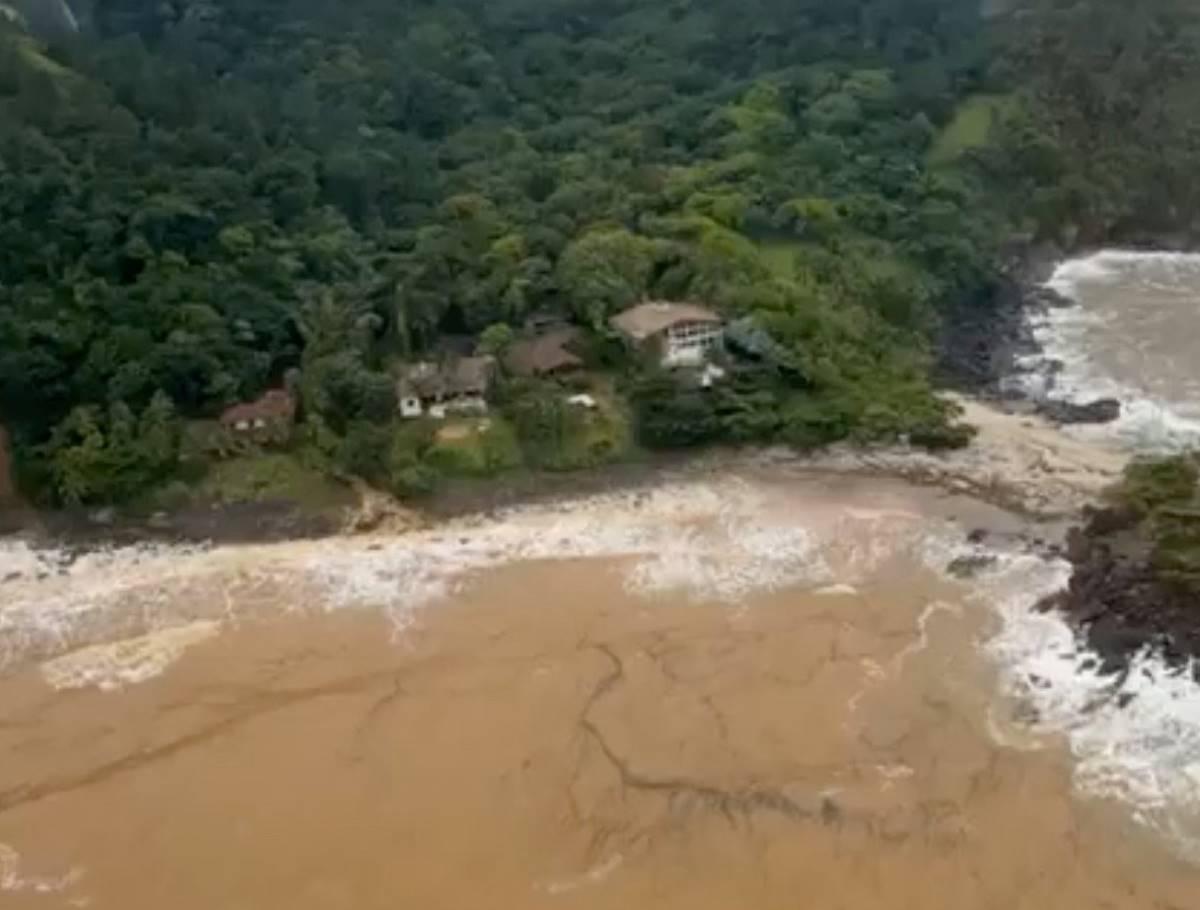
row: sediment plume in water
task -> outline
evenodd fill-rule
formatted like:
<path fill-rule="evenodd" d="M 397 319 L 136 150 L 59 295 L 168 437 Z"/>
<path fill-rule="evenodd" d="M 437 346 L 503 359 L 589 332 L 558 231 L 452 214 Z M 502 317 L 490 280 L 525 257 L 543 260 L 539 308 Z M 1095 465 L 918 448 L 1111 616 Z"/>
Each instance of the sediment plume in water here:
<path fill-rule="evenodd" d="M 0 905 L 22 907 L 286 906 L 295 908 L 424 906 L 619 907 L 945 907 L 1187 907 L 1200 877 L 1158 834 L 1186 835 L 1188 817 L 1147 802 L 1145 788 L 1110 789 L 1140 760 L 1159 760 L 1144 738 L 1168 735 L 1146 716 L 1123 731 L 1110 703 L 1084 709 L 1070 700 L 1085 690 L 1065 670 L 1084 661 L 1062 622 L 1027 607 L 1062 580 L 1062 563 L 965 544 L 965 529 L 1019 530 L 1018 520 L 966 499 L 883 481 L 767 476 L 730 477 L 526 510 L 398 539 L 309 542 L 253 548 L 105 553 L 65 565 L 14 547 L 25 568 L 0 590 L 0 632 L 9 662 L 0 686 Z M 975 557 L 975 577 L 955 581 L 943 570 L 961 555 Z M 1158 765 L 1158 782 L 1185 780 L 1186 768 Z"/>

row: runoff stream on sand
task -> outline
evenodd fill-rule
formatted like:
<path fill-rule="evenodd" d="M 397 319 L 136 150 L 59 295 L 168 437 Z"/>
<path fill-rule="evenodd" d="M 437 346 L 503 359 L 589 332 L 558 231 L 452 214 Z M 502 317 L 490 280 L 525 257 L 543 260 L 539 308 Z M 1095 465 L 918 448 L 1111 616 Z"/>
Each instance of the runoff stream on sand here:
<path fill-rule="evenodd" d="M 1066 580 L 1066 565 L 1003 543 L 1021 523 L 975 501 L 884 480 L 809 475 L 775 466 L 462 521 L 407 536 L 225 548 L 137 548 L 72 557 L 8 541 L 0 557 L 0 907 L 136 910 L 238 908 L 797 908 L 979 910 L 1130 908 L 1189 910 L 1200 904 L 1200 867 L 1193 865 L 1200 772 L 1195 734 L 1182 721 L 1188 695 L 1095 677 L 1063 623 L 1028 606 Z M 967 529 L 989 528 L 990 547 L 966 542 Z"/>

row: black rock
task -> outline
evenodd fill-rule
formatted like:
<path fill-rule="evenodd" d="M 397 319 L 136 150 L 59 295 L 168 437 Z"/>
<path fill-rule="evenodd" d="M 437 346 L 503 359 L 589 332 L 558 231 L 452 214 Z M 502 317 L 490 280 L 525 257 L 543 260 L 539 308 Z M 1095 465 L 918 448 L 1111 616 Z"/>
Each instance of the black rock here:
<path fill-rule="evenodd" d="M 1051 421 L 1061 424 L 1101 424 L 1115 422 L 1121 415 L 1121 404 L 1118 400 L 1110 398 L 1102 398 L 1083 404 L 1053 400 L 1041 401 L 1038 406 L 1038 412 Z"/>
<path fill-rule="evenodd" d="M 960 579 L 972 578 L 996 563 L 998 557 L 988 554 L 980 554 L 957 558 L 948 565 L 946 570 L 948 574 Z"/>

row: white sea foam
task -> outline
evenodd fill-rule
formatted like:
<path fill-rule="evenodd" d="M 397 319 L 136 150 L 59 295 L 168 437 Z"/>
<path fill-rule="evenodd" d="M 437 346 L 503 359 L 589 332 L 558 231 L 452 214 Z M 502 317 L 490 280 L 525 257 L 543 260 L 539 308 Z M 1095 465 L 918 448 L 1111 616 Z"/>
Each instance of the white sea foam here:
<path fill-rule="evenodd" d="M 652 492 L 595 497 L 563 507 L 519 509 L 481 525 L 448 527 L 379 544 L 365 552 L 359 547 L 322 553 L 307 567 L 327 593 L 323 601 L 329 609 L 368 604 L 386 608 L 401 625 L 414 609 L 451 594 L 471 573 L 514 561 L 589 558 L 621 559 L 627 588 L 634 594 L 655 595 L 670 591 L 699 599 L 735 603 L 750 593 L 798 585 L 850 584 L 919 539 L 916 514 L 863 512 L 825 519 L 810 527 L 787 510 L 777 510 L 761 488 L 731 480 L 719 482 L 667 485 Z M 894 530 L 892 535 L 872 533 L 867 529 L 882 523 Z M 848 540 L 867 541 L 867 546 L 847 545 Z"/>
<path fill-rule="evenodd" d="M 1200 254 L 1184 252 L 1105 249 L 1087 256 L 1066 260 L 1060 264 L 1048 282 L 1048 286 L 1067 296 L 1073 296 L 1080 285 L 1088 281 L 1101 282 L 1113 279 L 1125 270 L 1131 270 L 1142 278 L 1153 280 L 1164 272 L 1176 277 L 1189 273 L 1200 271 Z"/>
<path fill-rule="evenodd" d="M 569 893 L 584 887 L 594 886 L 602 883 L 623 865 L 624 858 L 621 854 L 617 853 L 578 876 L 570 879 L 541 883 L 537 887 L 548 894 L 556 896 Z"/>
<path fill-rule="evenodd" d="M 60 656 L 41 665 L 42 676 L 51 687 L 57 689 L 73 689 L 95 687 L 105 691 L 111 691 L 141 682 L 159 675 L 190 648 L 215 636 L 219 630 L 218 624 L 211 621 L 200 621 L 121 641 L 93 645 Z"/>
<path fill-rule="evenodd" d="M 60 876 L 34 875 L 23 870 L 21 858 L 15 849 L 8 844 L 0 843 L 0 893 L 20 893 L 46 895 L 63 892 L 79 881 L 82 876 L 82 870 L 74 869 Z"/>
<path fill-rule="evenodd" d="M 23 656 L 57 653 L 91 642 L 101 632 L 119 637 L 122 629 L 132 636 L 176 622 L 173 592 L 163 583 L 169 579 L 173 585 L 204 568 L 198 557 L 203 548 L 150 545 L 107 548 L 79 555 L 66 550 L 34 548 L 21 539 L 0 539 L 0 671 Z"/>
<path fill-rule="evenodd" d="M 1087 649 L 1061 614 L 1032 610 L 1038 600 L 1066 585 L 1072 570 L 1066 561 L 1011 554 L 1000 556 L 993 568 L 978 577 L 972 597 L 998 609 L 1002 627 L 984 646 L 1001 670 L 1004 698 L 1026 707 L 1017 726 L 1034 735 L 1018 738 L 994 731 L 1009 746 L 1037 747 L 1049 736 L 1064 736 L 1075 760 L 1075 785 L 1082 794 L 1125 802 L 1139 822 L 1162 834 L 1193 858 L 1200 858 L 1200 691 L 1189 670 L 1174 670 L 1152 655 L 1138 657 L 1127 676 L 1102 675 L 1098 656 Z"/>
<path fill-rule="evenodd" d="M 1200 445 L 1200 421 L 1186 402 L 1165 397 L 1130 379 L 1118 379 L 1099 368 L 1089 345 L 1089 336 L 1104 329 L 1110 316 L 1088 310 L 1085 305 L 1088 288 L 1117 282 L 1178 296 L 1182 288 L 1200 285 L 1200 254 L 1109 250 L 1061 263 L 1046 285 L 1080 306 L 1053 308 L 1031 317 L 1030 326 L 1041 351 L 1017 364 L 1022 371 L 1017 383 L 1032 397 L 1048 396 L 1081 404 L 1101 398 L 1115 398 L 1122 403 L 1122 417 L 1111 426 L 1083 426 L 1070 428 L 1072 434 L 1101 440 L 1112 439 L 1136 451 L 1173 451 Z M 1200 312 L 1195 325 L 1200 331 Z"/>
<path fill-rule="evenodd" d="M 202 548 L 139 547 L 104 551 L 72 560 L 61 552 L 36 550 L 16 541 L 0 545 L 0 566 L 11 578 L 0 590 L 0 669 L 31 658 L 46 660 L 85 648 L 81 656 L 49 664 L 55 680 L 115 687 L 151 677 L 179 655 L 177 628 L 204 628 L 260 610 L 373 608 L 387 612 L 398 630 L 406 627 L 418 609 L 450 595 L 474 573 L 511 562 L 584 558 L 618 559 L 629 591 L 650 596 L 670 591 L 701 600 L 736 603 L 750 593 L 798 585 L 855 585 L 888 559 L 923 547 L 925 521 L 913 512 L 827 509 L 807 520 L 764 488 L 730 477 L 719 481 L 667 484 L 652 491 L 598 496 L 570 503 L 516 509 L 495 518 L 455 521 L 430 531 L 389 538 L 304 541 L 254 547 Z M 91 647 L 116 640 L 125 645 Z"/>

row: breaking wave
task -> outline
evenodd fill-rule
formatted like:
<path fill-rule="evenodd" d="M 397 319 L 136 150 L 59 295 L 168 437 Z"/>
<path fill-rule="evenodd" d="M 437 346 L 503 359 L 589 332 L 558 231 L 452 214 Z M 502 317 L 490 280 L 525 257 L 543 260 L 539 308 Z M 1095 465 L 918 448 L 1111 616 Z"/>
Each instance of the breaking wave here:
<path fill-rule="evenodd" d="M 0 594 L 0 671 L 34 660 L 47 661 L 45 675 L 58 686 L 91 685 L 115 688 L 151 677 L 221 624 L 270 611 L 380 609 L 401 632 L 422 607 L 455 594 L 475 573 L 512 562 L 593 558 L 614 559 L 629 592 L 649 596 L 672 591 L 699 600 L 737 603 L 752 593 L 801 586 L 854 585 L 897 554 L 917 554 L 927 542 L 930 522 L 914 512 L 830 507 L 802 516 L 758 486 L 732 478 L 718 482 L 669 484 L 653 491 L 599 496 L 566 504 L 519 508 L 495 517 L 452 522 L 435 530 L 388 538 L 303 541 L 248 547 L 123 547 L 75 557 L 59 550 L 37 550 L 22 541 L 0 541 L 0 577 L 7 580 Z"/>
<path fill-rule="evenodd" d="M 985 652 L 1000 669 L 1001 691 L 995 709 L 1005 720 L 993 724 L 993 735 L 1008 746 L 1036 749 L 1059 737 L 1065 738 L 1074 759 L 1074 783 L 1082 795 L 1124 803 L 1136 821 L 1161 835 L 1191 859 L 1200 861 L 1200 687 L 1194 682 L 1190 668 L 1173 668 L 1151 653 L 1141 655 L 1126 675 L 1102 674 L 1100 657 L 1088 649 L 1062 614 L 1034 609 L 1039 601 L 1068 584 L 1072 566 L 1064 560 L 1017 553 L 999 554 L 992 567 L 977 577 L 970 599 L 998 611 L 1001 628 L 983 644 Z"/>
<path fill-rule="evenodd" d="M 1195 327 L 1180 336 L 1189 343 L 1200 329 L 1200 254 L 1107 250 L 1085 257 L 1062 262 L 1047 283 L 1047 287 L 1075 302 L 1075 306 L 1051 308 L 1031 316 L 1030 327 L 1040 352 L 1022 359 L 1019 385 L 1033 397 L 1049 396 L 1079 404 L 1110 397 L 1122 402 L 1121 419 L 1109 426 L 1086 426 L 1071 428 L 1071 433 L 1097 439 L 1112 439 L 1134 451 L 1176 451 L 1200 444 L 1200 415 L 1189 389 L 1170 390 L 1131 369 L 1119 377 L 1099 364 L 1096 345 L 1107 338 L 1115 345 L 1127 344 L 1149 320 L 1170 314 L 1171 308 L 1189 308 L 1176 316 L 1191 319 L 1190 308 L 1195 307 Z M 1129 288 L 1128 307 L 1104 308 L 1089 306 L 1089 298 L 1099 290 L 1110 292 L 1124 288 Z"/>

